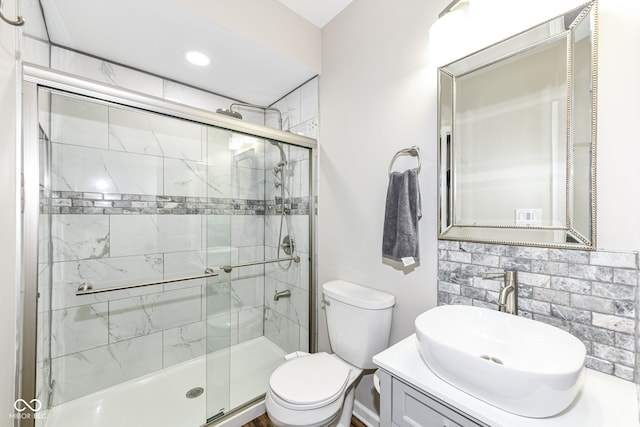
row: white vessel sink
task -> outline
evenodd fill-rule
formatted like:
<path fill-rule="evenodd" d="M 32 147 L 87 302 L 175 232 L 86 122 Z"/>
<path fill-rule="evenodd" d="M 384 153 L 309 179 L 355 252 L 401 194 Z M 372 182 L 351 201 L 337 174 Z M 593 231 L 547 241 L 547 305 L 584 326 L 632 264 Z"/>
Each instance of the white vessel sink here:
<path fill-rule="evenodd" d="M 558 328 L 533 320 L 479 307 L 453 305 L 436 307 L 418 316 L 414 322 L 422 356 L 427 365 L 435 374 L 448 383 L 477 398 L 506 411 L 519 415 L 539 418 L 552 416 L 562 411 L 570 405 L 580 390 L 583 374 L 586 351 L 582 342 L 570 334 Z"/>

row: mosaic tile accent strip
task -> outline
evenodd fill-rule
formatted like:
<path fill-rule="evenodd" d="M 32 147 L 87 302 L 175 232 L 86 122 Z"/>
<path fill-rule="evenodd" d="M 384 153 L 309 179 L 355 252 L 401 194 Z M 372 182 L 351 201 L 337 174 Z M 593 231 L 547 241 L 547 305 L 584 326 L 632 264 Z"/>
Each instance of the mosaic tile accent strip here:
<path fill-rule="evenodd" d="M 271 215 L 280 214 L 282 205 L 280 200 L 275 203 L 270 203 L 263 200 L 251 200 L 220 198 L 173 196 L 108 193 L 89 193 L 85 192 L 49 191 L 41 190 L 41 213 L 65 214 L 104 215 L 139 214 L 204 215 Z M 293 215 L 307 215 L 309 211 L 309 198 L 292 198 L 284 200 L 285 213 Z M 52 195 L 49 200 L 48 194 Z"/>
<path fill-rule="evenodd" d="M 637 339 L 636 334 L 636 303 L 639 273 L 638 254 L 634 252 L 582 251 L 451 241 L 439 241 L 438 291 L 438 304 L 462 304 L 497 309 L 498 294 L 502 285 L 501 279 L 484 279 L 483 274 L 509 269 L 518 270 L 519 302 L 519 315 L 537 320 L 563 329 L 580 339 L 587 348 L 587 367 L 628 380 L 635 380 Z"/>
<path fill-rule="evenodd" d="M 309 197 L 295 197 L 285 199 L 284 208 L 287 215 L 309 215 Z M 281 199 L 277 197 L 275 203 L 267 202 L 266 205 L 266 215 L 279 215 L 281 212 Z"/>

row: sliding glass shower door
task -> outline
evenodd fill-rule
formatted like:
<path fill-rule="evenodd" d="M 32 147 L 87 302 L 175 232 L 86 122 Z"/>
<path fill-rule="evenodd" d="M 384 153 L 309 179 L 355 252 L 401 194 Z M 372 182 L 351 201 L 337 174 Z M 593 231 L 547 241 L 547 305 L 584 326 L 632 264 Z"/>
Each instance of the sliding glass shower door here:
<path fill-rule="evenodd" d="M 214 260 L 210 265 L 221 265 L 219 281 L 207 287 L 207 389 L 211 391 L 207 396 L 207 419 L 213 420 L 264 395 L 270 374 L 284 359 L 285 354 L 298 350 L 309 351 L 310 287 L 310 208 L 310 150 L 267 139 L 210 128 L 209 137 L 210 149 L 216 153 L 229 152 L 231 182 L 229 197 L 233 204 L 229 215 L 213 215 L 208 218 L 209 260 L 224 252 L 230 259 L 227 265 Z M 219 248 L 228 229 L 230 248 Z"/>
<path fill-rule="evenodd" d="M 224 240 L 213 236 L 221 222 L 229 221 L 231 233 L 230 265 L 221 268 L 222 280 L 208 287 L 207 300 L 207 348 L 208 390 L 219 390 L 208 395 L 207 409 L 210 420 L 222 415 L 264 395 L 270 374 L 284 359 L 285 354 L 299 350 L 309 351 L 310 287 L 310 150 L 281 143 L 273 140 L 258 138 L 217 129 L 209 133 L 220 141 L 215 153 L 230 149 L 233 213 L 227 218 L 216 215 L 209 217 L 209 237 L 211 256 L 215 257 L 217 243 Z M 210 374 L 217 371 L 229 372 L 229 376 Z M 229 381 L 228 394 L 221 392 L 226 386 L 225 380 Z"/>
<path fill-rule="evenodd" d="M 43 414 L 36 423 L 46 427 L 84 425 L 201 426 L 263 396 L 270 373 L 281 363 L 286 352 L 309 349 L 310 265 L 310 189 L 311 150 L 271 139 L 218 127 L 190 116 L 125 105 L 110 98 L 89 97 L 44 87 L 37 90 L 40 179 L 38 267 L 36 398 L 42 403 Z"/>

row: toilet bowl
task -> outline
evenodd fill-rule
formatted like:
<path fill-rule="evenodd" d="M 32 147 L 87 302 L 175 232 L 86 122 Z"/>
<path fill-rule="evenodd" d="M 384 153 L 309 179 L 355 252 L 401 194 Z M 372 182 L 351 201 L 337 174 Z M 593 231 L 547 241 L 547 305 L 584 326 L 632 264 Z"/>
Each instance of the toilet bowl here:
<path fill-rule="evenodd" d="M 266 399 L 267 411 L 273 423 L 278 427 L 297 426 L 319 427 L 330 425 L 339 418 L 347 392 L 350 390 L 363 371 L 350 365 L 334 355 L 323 352 L 297 358 L 285 363 L 276 369 L 271 376 Z"/>
<path fill-rule="evenodd" d="M 388 346 L 391 321 L 391 312 L 396 299 L 393 295 L 344 281 L 332 281 L 323 285 L 325 310 L 327 314 L 330 342 L 335 353 L 331 354 L 324 352 L 295 357 L 279 366 L 271 375 L 265 401 L 267 413 L 272 422 L 278 427 L 303 427 L 350 426 L 356 387 L 364 370 L 373 368 L 372 356 Z"/>

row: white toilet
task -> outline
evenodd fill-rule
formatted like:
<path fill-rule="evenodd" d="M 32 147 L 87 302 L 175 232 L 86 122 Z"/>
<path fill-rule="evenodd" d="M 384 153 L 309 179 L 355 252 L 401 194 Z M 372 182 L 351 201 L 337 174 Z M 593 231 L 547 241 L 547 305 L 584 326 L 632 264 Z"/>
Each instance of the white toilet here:
<path fill-rule="evenodd" d="M 392 311 L 395 300 L 394 295 L 340 280 L 324 283 L 323 291 L 330 343 L 334 353 L 330 354 L 324 352 L 296 357 L 282 364 L 271 375 L 266 396 L 266 408 L 271 421 L 278 427 L 289 427 L 300 426 L 311 427 L 340 426 L 349 427 L 355 395 L 355 387 L 365 369 L 375 369 L 371 357 L 387 348 L 390 334 Z"/>

